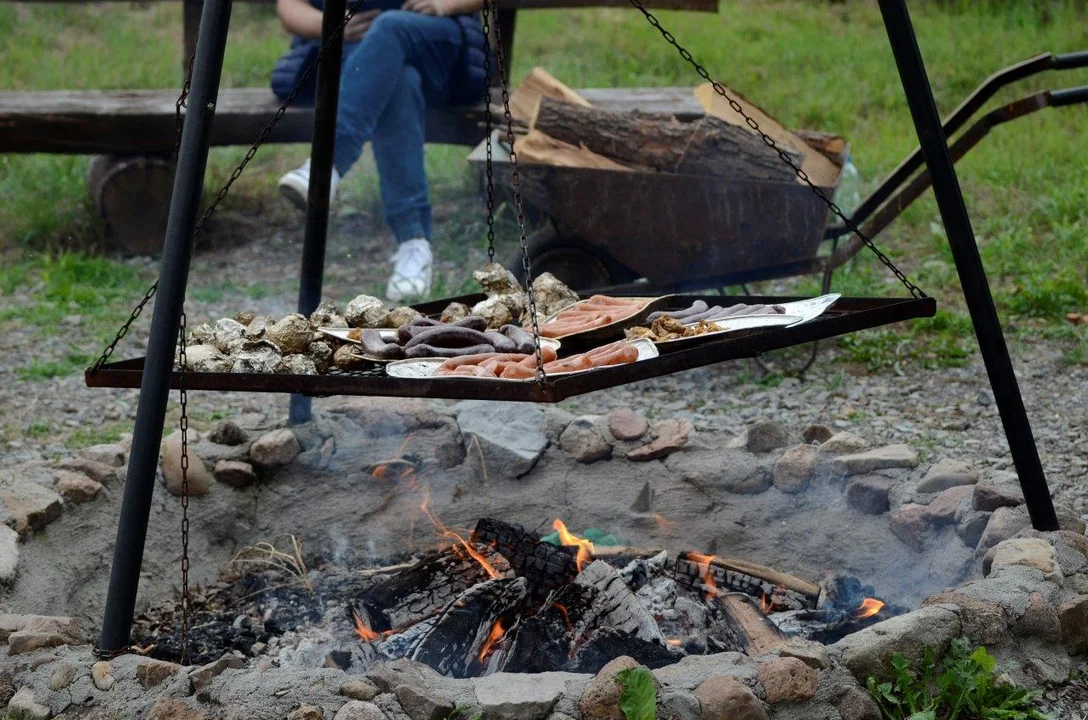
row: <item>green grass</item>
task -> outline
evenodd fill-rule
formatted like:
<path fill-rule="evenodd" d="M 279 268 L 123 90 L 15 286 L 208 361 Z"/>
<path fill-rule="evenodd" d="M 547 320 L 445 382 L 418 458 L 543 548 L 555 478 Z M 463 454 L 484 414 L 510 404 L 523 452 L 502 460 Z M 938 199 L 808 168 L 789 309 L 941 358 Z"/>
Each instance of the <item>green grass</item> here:
<path fill-rule="evenodd" d="M 90 428 L 80 428 L 66 438 L 65 445 L 69 450 L 75 450 L 100 444 L 116 443 L 120 438 L 122 433 L 130 431 L 132 427 L 131 422 L 113 422 Z"/>
<path fill-rule="evenodd" d="M 847 138 L 868 190 L 917 143 L 876 4 L 866 0 L 826 3 L 810 0 L 723 0 L 717 16 L 661 12 L 658 17 L 713 75 L 771 112 L 787 126 L 836 132 Z M 1088 112 L 1082 107 L 1048 109 L 996 129 L 957 166 L 999 312 L 1009 327 L 1011 341 L 1028 345 L 1042 336 L 1062 344 L 1070 363 L 1086 363 L 1086 333 L 1064 325 L 1064 312 L 1088 310 L 1088 179 L 1081 170 L 1088 153 Z M 0 269 L 0 292 L 6 296 L 45 280 L 45 292 L 34 291 L 37 310 L 50 320 L 87 313 L 93 326 L 105 311 L 116 325 L 118 308 L 134 303 L 147 278 L 114 260 L 54 254 L 64 248 L 98 246 L 103 234 L 87 199 L 83 156 L 0 156 L 0 249 L 16 259 Z M 174 4 L 0 5 L 0 34 L 20 38 L 5 48 L 0 87 L 10 89 L 177 87 L 180 77 L 180 9 Z M 1088 13 L 1083 2 L 954 2 L 913 4 L 911 9 L 939 108 L 946 113 L 992 71 L 1039 53 L 1084 50 Z M 618 9 L 603 11 L 532 11 L 519 18 L 514 78 L 539 64 L 573 87 L 695 85 L 700 78 L 634 11 Z M 938 318 L 853 335 L 839 342 L 848 359 L 877 370 L 907 361 L 936 365 L 960 364 L 976 351 L 954 267 L 931 195 L 926 194 L 877 239 L 882 248 L 941 304 Z M 484 226 L 476 204 L 464 201 L 474 190 L 464 148 L 431 146 L 426 156 L 435 203 L 455 203 L 458 208 L 435 226 L 439 258 L 461 259 L 466 242 L 482 248 Z M 235 7 L 223 76 L 224 87 L 266 86 L 269 67 L 287 45 L 271 7 L 244 4 Z M 256 215 L 266 213 L 278 174 L 306 155 L 302 146 L 262 148 L 229 197 L 223 209 Z M 865 252 L 836 275 L 834 290 L 855 295 L 902 294 L 894 279 Z M 380 203 L 372 156 L 367 155 L 343 185 L 346 204 L 360 211 L 378 212 Z M 1088 84 L 1088 71 L 1042 74 L 1001 93 L 996 102 L 1006 102 L 1038 90 Z M 214 191 L 246 150 L 226 147 L 212 152 L 206 184 Z M 196 298 L 214 302 L 227 294 L 258 298 L 282 289 L 234 285 L 194 290 Z M 440 278 L 435 297 L 473 289 L 467 266 L 458 276 Z M 72 363 L 57 357 L 56 365 L 24 368 L 27 377 L 43 377 Z M 500 229 L 505 248 L 516 242 L 508 217 Z M 4 304 L 0 324 L 16 321 L 17 310 Z M 798 291 L 815 292 L 815 280 L 797 282 Z"/>

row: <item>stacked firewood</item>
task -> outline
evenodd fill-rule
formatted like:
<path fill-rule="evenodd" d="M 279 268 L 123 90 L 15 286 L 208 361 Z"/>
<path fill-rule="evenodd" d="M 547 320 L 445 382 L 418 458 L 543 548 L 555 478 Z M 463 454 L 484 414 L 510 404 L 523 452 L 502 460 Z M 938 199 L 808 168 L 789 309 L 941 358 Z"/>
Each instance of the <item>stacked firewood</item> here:
<path fill-rule="evenodd" d="M 833 187 L 839 171 L 837 165 L 823 153 L 828 151 L 790 131 L 738 94 L 728 92 L 777 144 L 773 149 L 709 84 L 694 90 L 706 114 L 687 123 L 668 113 L 613 112 L 597 108 L 542 69 L 536 67 L 511 97 L 511 113 L 524 132 L 514 140 L 518 158 L 525 163 L 622 171 L 658 172 L 721 177 L 738 181 L 797 182 L 796 171 L 783 161 L 780 150 L 818 185 Z"/>

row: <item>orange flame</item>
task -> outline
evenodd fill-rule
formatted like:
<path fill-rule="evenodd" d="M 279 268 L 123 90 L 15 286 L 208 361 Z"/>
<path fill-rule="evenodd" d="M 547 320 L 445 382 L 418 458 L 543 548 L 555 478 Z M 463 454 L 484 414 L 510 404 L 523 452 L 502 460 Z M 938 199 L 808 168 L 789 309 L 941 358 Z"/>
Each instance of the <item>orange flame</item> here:
<path fill-rule="evenodd" d="M 573 626 L 571 622 L 568 610 L 565 606 L 554 601 L 551 606 L 555 608 L 562 614 L 567 629 L 573 632 Z"/>
<path fill-rule="evenodd" d="M 413 437 L 410 433 L 404 440 L 398 449 L 394 459 L 383 462 L 375 466 L 371 471 L 371 475 L 376 479 L 382 480 L 403 479 L 411 476 L 415 473 L 415 468 L 414 464 L 403 458 L 403 453 Z"/>
<path fill-rule="evenodd" d="M 420 507 L 422 511 L 434 526 L 440 535 L 454 541 L 455 550 L 464 552 L 479 564 L 492 579 L 501 577 L 501 573 L 467 541 L 459 534 L 447 528 L 433 513 L 429 507 L 430 496 L 428 488 L 424 492 L 424 499 Z"/>
<path fill-rule="evenodd" d="M 683 644 L 683 640 L 679 638 L 667 638 L 665 643 L 669 646 L 674 647 L 678 647 Z"/>
<path fill-rule="evenodd" d="M 478 657 L 479 662 L 482 663 L 495 651 L 497 644 L 505 634 L 505 629 L 501 617 L 493 625 L 487 639 L 482 647 Z"/>
<path fill-rule="evenodd" d="M 369 627 L 358 613 L 353 607 L 352 612 L 356 634 L 365 642 L 371 642 L 383 636 L 374 631 Z"/>
<path fill-rule="evenodd" d="M 565 524 L 559 519 L 555 519 L 552 525 L 553 529 L 558 532 L 561 544 L 565 546 L 577 547 L 576 564 L 577 571 L 581 571 L 591 559 L 595 549 L 593 543 L 586 539 L 580 538 L 569 532 Z"/>
<path fill-rule="evenodd" d="M 669 520 L 665 518 L 660 514 L 654 514 L 654 520 L 658 527 L 663 533 L 668 534 L 671 532 L 676 523 L 676 521 Z"/>
<path fill-rule="evenodd" d="M 765 593 L 761 596 L 760 604 L 760 608 L 763 614 L 770 614 L 773 607 L 773 601 L 770 596 Z"/>
<path fill-rule="evenodd" d="M 710 565 L 716 556 L 711 556 L 693 552 L 689 552 L 687 556 L 689 560 L 696 563 L 703 575 L 702 579 L 708 598 L 716 597 L 719 593 L 711 570 Z"/>
<path fill-rule="evenodd" d="M 873 598 L 865 598 L 857 610 L 855 615 L 859 619 L 863 619 L 871 617 L 880 612 L 885 605 L 883 601 Z"/>

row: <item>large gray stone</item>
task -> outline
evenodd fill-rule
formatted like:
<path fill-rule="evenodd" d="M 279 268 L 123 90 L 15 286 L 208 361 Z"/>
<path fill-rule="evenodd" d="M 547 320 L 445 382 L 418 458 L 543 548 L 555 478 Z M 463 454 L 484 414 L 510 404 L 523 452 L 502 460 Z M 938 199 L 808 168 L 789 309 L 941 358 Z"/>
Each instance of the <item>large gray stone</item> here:
<path fill-rule="evenodd" d="M 456 406 L 458 422 L 467 445 L 473 436 L 479 442 L 489 473 L 502 477 L 511 478 L 523 476 L 531 470 L 548 444 L 545 429 L 545 413 L 540 407 L 524 403 L 511 403 L 473 400 L 461 402 Z"/>
<path fill-rule="evenodd" d="M 972 504 L 973 509 L 981 511 L 994 511 L 1000 507 L 1015 507 L 1021 505 L 1023 501 L 1022 493 L 1008 486 L 1002 487 L 984 484 L 978 484 L 973 487 Z"/>
<path fill-rule="evenodd" d="M 911 469 L 917 466 L 919 461 L 918 454 L 905 444 L 894 444 L 861 453 L 843 456 L 836 459 L 835 464 L 836 469 L 843 475 L 850 476 L 871 473 L 878 470 L 901 468 Z"/>
<path fill-rule="evenodd" d="M 744 654 L 733 652 L 727 652 L 708 655 L 688 655 L 679 662 L 654 670 L 653 675 L 665 686 L 674 689 L 691 691 L 710 678 L 722 675 L 734 676 L 743 681 L 754 681 L 756 674 L 756 664 Z"/>
<path fill-rule="evenodd" d="M 625 720 L 619 705 L 621 687 L 617 679 L 618 674 L 625 670 L 641 667 L 632 657 L 622 656 L 612 660 L 603 667 L 585 689 L 578 703 L 578 708 L 584 720 Z"/>
<path fill-rule="evenodd" d="M 31 615 L 26 617 L 19 630 L 11 632 L 8 638 L 9 653 L 12 655 L 23 654 L 46 648 L 58 647 L 62 645 L 77 645 L 82 643 L 82 637 L 78 628 L 78 621 L 74 618 L 51 616 L 37 616 Z"/>
<path fill-rule="evenodd" d="M 59 518 L 62 512 L 62 500 L 59 495 L 16 470 L 0 470 L 0 504 L 14 520 L 14 529 L 22 536 L 32 531 L 44 529 L 48 524 Z"/>
<path fill-rule="evenodd" d="M 991 548 L 999 543 L 1012 537 L 1017 533 L 1030 525 L 1030 519 L 1025 507 L 1021 506 L 1015 508 L 1001 507 L 994 511 L 987 524 L 976 547 L 976 554 L 982 556 Z"/>
<path fill-rule="evenodd" d="M 851 507 L 859 512 L 869 515 L 881 515 L 890 509 L 889 494 L 896 481 L 887 477 L 876 475 L 870 475 L 851 480 L 844 489 L 847 502 Z"/>
<path fill-rule="evenodd" d="M 582 463 L 592 463 L 597 461 L 610 459 L 612 455 L 612 446 L 605 437 L 594 418 L 588 417 L 579 417 L 570 422 L 560 436 L 560 447 L 574 459 Z"/>
<path fill-rule="evenodd" d="M 711 677 L 696 688 L 694 694 L 700 703 L 703 720 L 767 720 L 768 716 L 761 702 L 750 689 L 735 677 L 730 675 Z"/>
<path fill-rule="evenodd" d="M 984 573 L 989 574 L 995 567 L 1018 565 L 1034 568 L 1042 572 L 1045 579 L 1060 582 L 1062 575 L 1058 563 L 1056 550 L 1052 544 L 1041 538 L 1013 538 L 997 544 L 986 553 L 983 564 Z"/>
<path fill-rule="evenodd" d="M 100 483 L 82 474 L 68 471 L 59 471 L 57 475 L 57 491 L 65 500 L 75 503 L 87 502 L 95 498 L 101 491 L 103 487 Z"/>
<path fill-rule="evenodd" d="M 446 720 L 455 707 L 454 702 L 438 690 L 428 687 L 409 685 L 400 685 L 394 689 L 394 694 L 407 715 L 414 720 Z"/>
<path fill-rule="evenodd" d="M 774 486 L 785 493 L 798 493 L 807 488 L 816 466 L 820 451 L 813 445 L 797 445 L 787 450 L 775 464 L 772 471 L 772 481 Z"/>
<path fill-rule="evenodd" d="M 19 560 L 19 537 L 18 533 L 5 525 L 0 524 L 0 584 L 9 584 L 15 579 Z"/>
<path fill-rule="evenodd" d="M 532 675 L 516 673 L 498 673 L 475 680 L 475 695 L 484 712 L 484 720 L 545 720 L 563 694 L 570 676 L 558 673 L 545 673 Z"/>
<path fill-rule="evenodd" d="M 767 702 L 771 704 L 782 702 L 802 702 L 810 699 L 815 695 L 818 685 L 818 673 L 799 659 L 790 657 L 781 657 L 773 660 L 759 663 L 757 667 L 757 676 L 764 689 Z"/>
<path fill-rule="evenodd" d="M 1078 655 L 1088 651 L 1088 595 L 1078 595 L 1059 606 L 1058 613 L 1061 626 L 1063 644 L 1071 655 Z"/>
<path fill-rule="evenodd" d="M 82 473 L 96 482 L 104 484 L 117 480 L 118 470 L 110 465 L 86 458 L 75 457 L 65 460 L 58 464 L 59 469 Z"/>
<path fill-rule="evenodd" d="M 302 449 L 295 435 L 290 429 L 282 428 L 265 433 L 250 446 L 250 458 L 253 464 L 263 467 L 276 467 L 286 465 L 292 461 L 300 454 Z"/>
<path fill-rule="evenodd" d="M 940 492 L 926 508 L 928 519 L 936 526 L 941 526 L 953 523 L 957 512 L 962 503 L 971 495 L 971 488 L 967 486 L 954 486 Z"/>
<path fill-rule="evenodd" d="M 618 408 L 609 413 L 608 418 L 609 431 L 615 439 L 623 441 L 633 441 L 642 438 L 648 430 L 648 422 L 646 418 L 629 408 Z"/>
<path fill-rule="evenodd" d="M 79 451 L 81 457 L 116 468 L 125 466 L 125 451 L 120 445 L 113 443 L 109 444 L 101 444 L 87 447 Z"/>
<path fill-rule="evenodd" d="M 956 512 L 954 517 L 956 524 L 956 532 L 965 545 L 971 548 L 976 547 L 988 523 L 992 513 L 973 509 L 969 503 L 961 503 Z"/>
<path fill-rule="evenodd" d="M 249 440 L 249 436 L 247 432 L 234 422 L 230 420 L 223 420 L 214 425 L 207 435 L 207 439 L 211 442 L 222 445 L 233 446 L 241 445 L 245 443 Z"/>
<path fill-rule="evenodd" d="M 214 473 L 215 479 L 220 482 L 236 488 L 248 486 L 256 481 L 256 475 L 252 465 L 246 462 L 231 460 L 221 460 L 215 464 Z"/>
<path fill-rule="evenodd" d="M 819 448 L 822 453 L 846 455 L 860 452 L 868 447 L 868 443 L 860 437 L 852 433 L 846 432 L 839 432 L 820 444 Z"/>
<path fill-rule="evenodd" d="M 45 720 L 53 715 L 48 707 L 39 703 L 32 689 L 28 686 L 24 686 L 17 691 L 8 703 L 7 708 L 13 718 L 22 718 L 26 720 Z"/>
<path fill-rule="evenodd" d="M 788 446 L 794 442 L 793 436 L 787 429 L 778 423 L 771 421 L 756 422 L 748 428 L 747 433 L 746 447 L 749 452 L 756 453 L 764 453 Z"/>
<path fill-rule="evenodd" d="M 940 492 L 953 487 L 971 485 L 975 484 L 978 480 L 978 473 L 965 463 L 961 461 L 949 459 L 943 459 L 932 466 L 918 486 L 918 491 L 924 493 Z"/>
<path fill-rule="evenodd" d="M 924 542 L 929 529 L 929 518 L 926 506 L 914 504 L 905 504 L 890 515 L 889 521 L 890 529 L 894 535 L 917 552 L 921 552 L 924 546 Z"/>
<path fill-rule="evenodd" d="M 869 675 L 884 679 L 889 676 L 891 655 L 897 651 L 915 663 L 920 660 L 926 647 L 932 647 L 940 656 L 946 651 L 952 639 L 960 635 L 962 627 L 958 615 L 952 608 L 944 606 L 930 606 L 888 619 L 852 634 L 835 643 L 831 648 L 842 653 L 843 663 L 863 685 Z"/>
<path fill-rule="evenodd" d="M 924 600 L 923 606 L 938 605 L 957 606 L 962 628 L 963 635 L 976 645 L 994 646 L 1007 637 L 1007 632 L 1012 620 L 1010 612 L 999 603 L 952 591 L 940 593 Z"/>

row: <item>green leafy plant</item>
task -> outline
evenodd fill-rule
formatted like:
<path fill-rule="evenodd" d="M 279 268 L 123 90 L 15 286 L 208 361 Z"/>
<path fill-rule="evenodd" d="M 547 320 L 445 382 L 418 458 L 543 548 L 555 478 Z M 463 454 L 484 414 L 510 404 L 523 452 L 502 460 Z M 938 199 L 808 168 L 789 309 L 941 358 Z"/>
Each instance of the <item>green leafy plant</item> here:
<path fill-rule="evenodd" d="M 626 720 L 654 720 L 656 716 L 657 694 L 652 674 L 642 666 L 624 670 L 617 674 L 617 680 L 621 686 L 620 707 Z"/>
<path fill-rule="evenodd" d="M 918 667 L 913 667 L 911 661 L 899 653 L 892 655 L 892 680 L 881 682 L 871 675 L 867 680 L 868 690 L 888 720 L 1048 720 L 1047 716 L 1034 707 L 1033 700 L 1040 693 L 997 681 L 996 660 L 982 647 L 972 650 L 966 638 L 957 638 L 953 642 L 949 652 L 939 666 L 932 648 L 926 648 Z"/>

